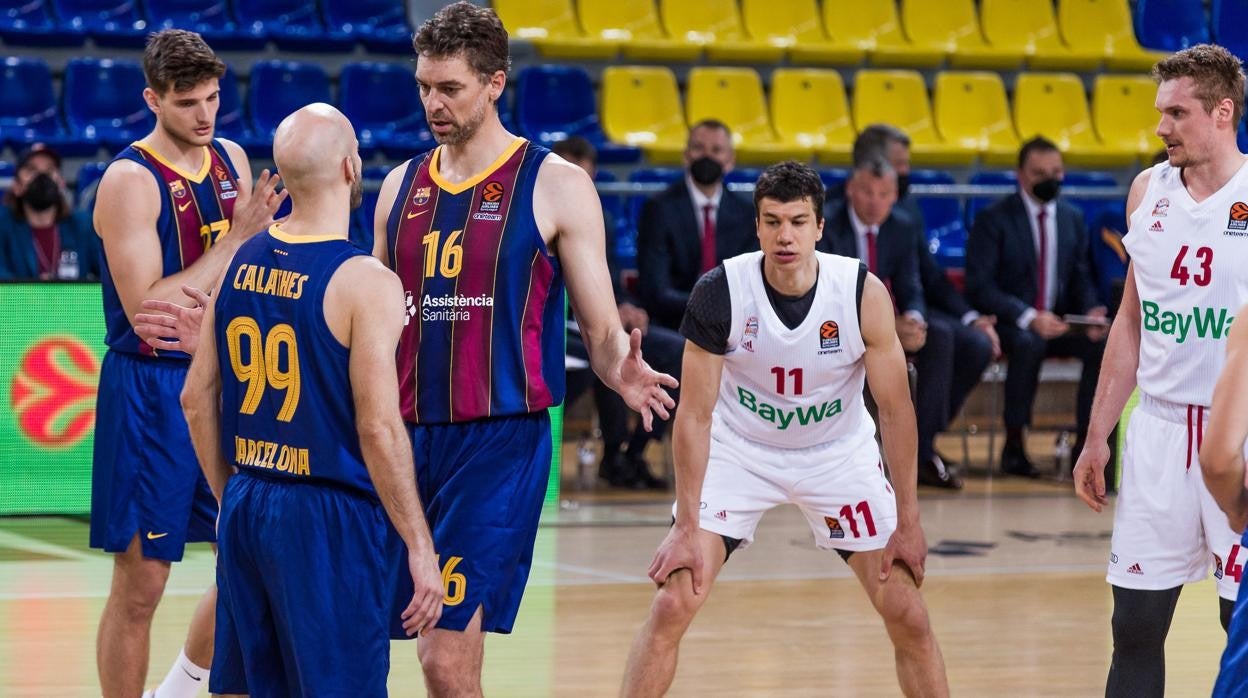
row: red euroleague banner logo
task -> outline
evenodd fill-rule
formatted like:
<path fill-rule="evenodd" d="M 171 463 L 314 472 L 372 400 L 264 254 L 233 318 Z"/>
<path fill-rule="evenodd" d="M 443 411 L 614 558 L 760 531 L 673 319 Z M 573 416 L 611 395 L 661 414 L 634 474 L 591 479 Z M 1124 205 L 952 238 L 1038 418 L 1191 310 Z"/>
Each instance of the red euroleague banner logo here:
<path fill-rule="evenodd" d="M 30 347 L 22 359 L 11 386 L 11 403 L 20 431 L 38 446 L 56 448 L 74 446 L 91 430 L 95 417 L 94 407 L 100 366 L 88 346 L 73 337 L 51 337 L 40 340 Z M 66 372 L 65 365 L 73 366 L 74 372 Z"/>

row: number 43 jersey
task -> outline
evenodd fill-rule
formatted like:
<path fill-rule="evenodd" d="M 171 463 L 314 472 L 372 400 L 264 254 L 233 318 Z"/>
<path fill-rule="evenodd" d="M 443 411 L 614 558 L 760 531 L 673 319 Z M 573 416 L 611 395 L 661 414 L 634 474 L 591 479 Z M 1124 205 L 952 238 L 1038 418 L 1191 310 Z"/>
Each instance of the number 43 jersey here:
<path fill-rule="evenodd" d="M 438 424 L 536 412 L 562 401 L 564 390 L 564 309 L 562 272 L 557 258 L 548 251 L 534 218 L 533 196 L 539 168 L 549 151 L 518 137 L 486 170 L 458 184 L 441 177 L 438 164 L 443 147 L 408 163 L 394 206 L 388 214 L 385 243 L 391 265 L 403 283 L 408 310 L 397 356 L 401 407 L 406 422 L 421 424 Z"/>
<path fill-rule="evenodd" d="M 875 428 L 863 402 L 865 344 L 859 326 L 859 260 L 816 252 L 819 267 L 815 296 L 806 318 L 796 327 L 790 330 L 775 312 L 765 288 L 762 268 L 763 252 L 755 252 L 725 260 L 724 267 L 731 300 L 731 323 L 715 414 L 735 432 L 753 441 L 784 449 L 806 449 L 850 436 L 873 436 Z"/>
<path fill-rule="evenodd" d="M 349 350 L 330 332 L 324 310 L 326 288 L 337 269 L 348 260 L 364 254 L 343 236 L 289 236 L 276 225 L 242 244 L 227 269 L 215 306 L 214 328 L 221 381 L 221 434 L 224 459 L 236 466 L 268 477 L 334 484 L 376 497 L 359 445 L 349 367 Z"/>
<path fill-rule="evenodd" d="M 1148 187 L 1139 208 L 1130 213 L 1129 231 L 1123 242 L 1131 256 L 1141 315 L 1139 364 L 1136 377 L 1140 389 L 1152 396 L 1174 403 L 1210 406 L 1214 385 L 1225 363 L 1225 341 L 1235 315 L 1248 300 L 1248 165 L 1243 166 L 1218 192 L 1198 203 L 1191 198 L 1182 180 L 1182 170 L 1163 163 L 1152 168 Z"/>

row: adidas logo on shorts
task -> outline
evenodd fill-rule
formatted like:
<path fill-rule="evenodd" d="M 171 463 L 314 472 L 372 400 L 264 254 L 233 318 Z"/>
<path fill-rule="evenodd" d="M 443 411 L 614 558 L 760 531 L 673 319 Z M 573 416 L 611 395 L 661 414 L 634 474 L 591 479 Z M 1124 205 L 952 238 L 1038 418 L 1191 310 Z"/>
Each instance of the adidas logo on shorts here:
<path fill-rule="evenodd" d="M 1133 574 L 1141 575 L 1143 574 L 1140 564 L 1136 563 L 1128 568 L 1127 572 Z"/>
<path fill-rule="evenodd" d="M 727 517 L 726 510 L 721 510 L 714 515 L 717 519 L 725 521 Z"/>
<path fill-rule="evenodd" d="M 1154 222 L 1152 226 L 1148 229 L 1152 232 L 1165 232 L 1161 222 L 1159 220 Z"/>

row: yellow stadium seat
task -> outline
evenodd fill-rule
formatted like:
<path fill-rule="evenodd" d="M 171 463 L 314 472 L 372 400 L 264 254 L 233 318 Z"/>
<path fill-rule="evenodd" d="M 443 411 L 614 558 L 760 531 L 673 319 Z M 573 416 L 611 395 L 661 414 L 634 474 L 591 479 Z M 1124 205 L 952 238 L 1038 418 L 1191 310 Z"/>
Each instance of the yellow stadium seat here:
<path fill-rule="evenodd" d="M 944 71 L 937 75 L 933 97 L 933 106 L 936 126 L 946 141 L 978 152 L 981 163 L 994 166 L 1008 166 L 1015 163 L 1020 145 L 1013 123 L 1004 84 L 996 72 L 966 72 Z"/>
<path fill-rule="evenodd" d="M 598 39 L 605 43 L 617 44 L 624 58 L 637 58 L 664 61 L 696 61 L 703 51 L 700 45 L 672 39 L 666 36 L 659 24 L 657 12 L 653 0 L 577 0 L 577 8 L 582 26 L 589 37 Z"/>
<path fill-rule="evenodd" d="M 736 0 L 661 0 L 660 9 L 663 23 L 672 38 L 704 46 L 708 60 L 759 63 L 772 63 L 780 61 L 784 54 L 784 48 L 773 44 L 763 39 L 752 39 L 745 34 Z M 606 3 L 613 0 L 598 0 Z"/>
<path fill-rule="evenodd" d="M 1122 150 L 1134 149 L 1144 163 L 1165 145 L 1155 133 L 1160 117 L 1155 108 L 1156 85 L 1151 78 L 1142 76 L 1100 75 L 1096 80 L 1093 92 L 1093 124 L 1103 143 Z"/>
<path fill-rule="evenodd" d="M 947 143 L 936 129 L 933 120 L 927 92 L 922 76 L 917 71 L 901 70 L 861 70 L 856 74 L 852 102 L 854 124 L 861 129 L 873 123 L 887 123 L 901 129 L 910 137 L 912 161 L 921 165 L 970 165 L 978 154 L 975 149 L 958 144 Z"/>
<path fill-rule="evenodd" d="M 690 126 L 704 119 L 712 118 L 722 121 L 732 130 L 737 160 L 743 164 L 768 165 L 786 159 L 808 160 L 812 155 L 811 148 L 780 141 L 774 131 L 764 97 L 762 84 L 757 72 L 749 68 L 718 68 L 696 67 L 689 72 L 686 97 L 687 121 Z"/>
<path fill-rule="evenodd" d="M 585 37 L 574 16 L 571 0 L 493 0 L 493 7 L 512 38 L 531 41 L 542 57 L 566 59 L 610 59 L 617 55 L 616 45 Z"/>
<path fill-rule="evenodd" d="M 1137 150 L 1111 147 L 1103 143 L 1094 131 L 1082 82 L 1076 75 L 1067 73 L 1023 73 L 1016 80 L 1014 99 L 1014 113 L 1016 129 L 1020 137 L 1025 140 L 1040 134 L 1056 143 L 1068 164 L 1078 167 L 1108 167 L 1129 166 L 1136 160 Z"/>
<path fill-rule="evenodd" d="M 677 164 L 681 162 L 687 139 L 687 134 L 677 81 L 671 70 L 664 67 L 614 66 L 604 69 L 600 88 L 602 125 L 611 141 L 641 148 L 651 162 L 658 164 Z"/>
<path fill-rule="evenodd" d="M 773 72 L 771 86 L 771 102 L 772 120 L 781 141 L 813 149 L 820 163 L 839 166 L 850 164 L 852 145 L 856 135 L 851 120 L 844 85 L 839 72 L 832 70 L 802 69 L 778 69 Z"/>
<path fill-rule="evenodd" d="M 869 62 L 878 66 L 939 67 L 944 59 L 946 53 L 942 50 L 916 46 L 907 40 L 902 33 L 894 0 L 822 0 L 824 27 L 832 40 L 844 44 L 858 46 L 866 51 Z"/>
<path fill-rule="evenodd" d="M 1058 23 L 1064 41 L 1075 50 L 1099 52 L 1104 58 L 1106 66 L 1111 69 L 1131 71 L 1148 71 L 1157 61 L 1169 54 L 1142 48 L 1135 35 L 1127 0 L 1061 0 L 1058 11 Z"/>
<path fill-rule="evenodd" d="M 987 68 L 1001 70 L 1018 69 L 1022 64 L 1022 51 L 1006 46 L 989 45 L 984 40 L 972 0 L 902 0 L 902 23 L 912 44 L 946 52 L 950 66 L 962 68 Z"/>
<path fill-rule="evenodd" d="M 742 12 L 745 28 L 753 38 L 765 40 L 788 51 L 791 63 L 804 63 L 854 65 L 861 63 L 865 57 L 865 51 L 858 46 L 830 40 L 824 32 L 815 0 L 742 0 Z"/>
<path fill-rule="evenodd" d="M 1095 71 L 1101 66 L 1102 50 L 1073 49 L 1061 41 L 1051 3 L 1034 0 L 981 0 L 980 19 L 985 38 L 991 45 L 1007 47 L 1021 51 L 1032 69 Z"/>

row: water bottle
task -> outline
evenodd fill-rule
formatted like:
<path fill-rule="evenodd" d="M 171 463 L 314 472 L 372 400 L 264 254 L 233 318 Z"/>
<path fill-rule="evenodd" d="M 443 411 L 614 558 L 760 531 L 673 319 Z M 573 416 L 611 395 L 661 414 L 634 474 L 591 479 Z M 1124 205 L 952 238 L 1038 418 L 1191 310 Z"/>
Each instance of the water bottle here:
<path fill-rule="evenodd" d="M 1058 435 L 1055 448 L 1055 469 L 1058 475 L 1064 477 L 1070 473 L 1072 465 L 1072 434 L 1068 431 L 1061 431 Z"/>

